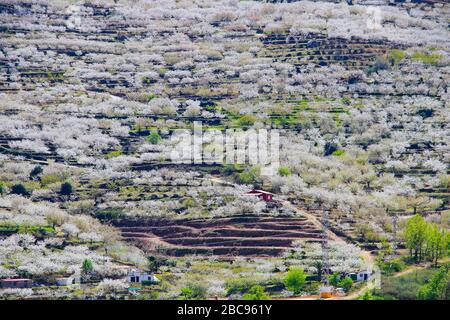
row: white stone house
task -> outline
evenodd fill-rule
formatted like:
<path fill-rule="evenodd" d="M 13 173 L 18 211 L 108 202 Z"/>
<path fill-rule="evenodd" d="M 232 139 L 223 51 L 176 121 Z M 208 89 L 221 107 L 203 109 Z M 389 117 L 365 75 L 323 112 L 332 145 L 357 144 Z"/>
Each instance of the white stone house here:
<path fill-rule="evenodd" d="M 55 279 L 56 281 L 56 285 L 61 286 L 68 286 L 81 283 L 81 271 L 79 270 L 78 269 L 75 273 L 70 276 L 66 277 L 60 277 Z"/>
<path fill-rule="evenodd" d="M 365 271 L 360 271 L 356 273 L 352 273 L 350 274 L 350 278 L 354 281 L 360 282 L 361 281 L 367 281 L 370 275 L 370 273 L 368 271 L 364 270 Z"/>
<path fill-rule="evenodd" d="M 75 278 L 73 277 L 63 277 L 59 278 L 56 278 L 56 284 L 59 286 L 67 286 L 75 284 Z"/>
<path fill-rule="evenodd" d="M 144 281 L 149 281 L 157 283 L 159 280 L 157 277 L 152 274 L 142 270 L 138 269 L 130 269 L 127 276 L 128 281 L 132 283 L 141 283 Z"/>

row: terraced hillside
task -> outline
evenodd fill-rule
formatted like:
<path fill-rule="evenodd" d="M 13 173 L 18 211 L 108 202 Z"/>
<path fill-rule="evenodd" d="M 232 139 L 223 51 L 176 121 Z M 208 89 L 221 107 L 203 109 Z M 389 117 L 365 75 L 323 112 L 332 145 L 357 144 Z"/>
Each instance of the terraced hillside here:
<path fill-rule="evenodd" d="M 373 248 L 405 248 L 404 230 L 411 217 L 420 215 L 441 233 L 449 228 L 450 200 L 450 90 L 450 41 L 448 1 L 430 0 L 277 1 L 79 0 L 2 0 L 0 4 L 0 237 L 16 249 L 0 254 L 0 276 L 59 277 L 78 269 L 85 255 L 98 264 L 97 277 L 119 277 L 111 264 L 124 264 L 142 268 L 148 264 L 148 257 L 165 256 L 177 265 L 168 271 L 181 277 L 163 282 L 178 294 L 165 293 L 167 298 L 178 298 L 183 277 L 207 260 L 214 272 L 207 281 L 229 276 L 228 266 L 218 269 L 215 261 L 248 261 L 232 275 L 244 279 L 253 271 L 266 281 L 275 272 L 284 273 L 287 267 L 301 265 L 310 273 L 318 272 L 316 259 L 321 256 L 321 217 L 328 212 L 330 229 L 350 243 L 337 243 L 331 271 L 347 272 L 362 267 L 356 245 Z M 204 154 L 227 148 L 207 134 L 231 131 L 276 130 L 280 136 L 279 165 L 273 174 L 264 175 L 260 164 L 234 161 L 217 163 L 185 161 L 181 164 L 173 161 L 172 154 L 181 150 L 174 139 L 174 131 L 193 129 L 194 123 L 202 125 L 203 139 L 197 148 Z M 275 201 L 267 202 L 246 193 L 254 188 L 273 192 Z M 17 260 L 17 255 L 30 245 L 33 253 Z M 36 254 L 43 263 L 31 263 Z M 189 279 L 198 282 L 198 274 Z"/>
<path fill-rule="evenodd" d="M 293 241 L 300 240 L 315 242 L 322 242 L 322 232 L 304 218 L 295 218 L 248 216 L 237 216 L 232 218 L 219 218 L 206 220 L 202 219 L 189 219 L 167 220 L 163 219 L 143 220 L 125 220 L 116 222 L 115 225 L 119 227 L 124 238 L 135 242 L 140 246 L 167 254 L 177 256 L 191 254 L 230 256 L 242 255 L 247 256 L 277 256 L 290 249 Z"/>

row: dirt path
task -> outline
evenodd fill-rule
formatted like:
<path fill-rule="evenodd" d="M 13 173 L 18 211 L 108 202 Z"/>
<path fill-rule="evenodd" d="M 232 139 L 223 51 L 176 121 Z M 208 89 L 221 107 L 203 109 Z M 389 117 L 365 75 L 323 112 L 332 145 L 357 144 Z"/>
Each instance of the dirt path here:
<path fill-rule="evenodd" d="M 295 206 L 285 199 L 280 202 L 285 206 L 291 209 L 304 216 L 313 224 L 320 229 L 322 229 L 323 225 L 317 217 Z M 333 297 L 326 300 L 351 300 L 356 299 L 367 291 L 373 289 L 376 284 L 372 281 L 367 281 L 363 286 L 363 287 L 352 293 L 346 296 L 340 297 Z M 362 250 L 361 254 L 361 258 L 363 259 L 365 267 L 369 270 L 373 270 L 375 263 L 375 259 L 369 251 Z M 340 237 L 330 230 L 328 230 L 328 236 L 330 240 L 346 242 L 343 238 Z M 292 298 L 286 298 L 287 300 L 308 300 L 312 297 L 307 297 L 303 299 L 300 297 L 294 297 Z"/>
<path fill-rule="evenodd" d="M 427 262 L 429 263 L 425 263 L 418 265 L 413 265 L 393 275 L 393 277 L 400 277 L 407 274 L 411 273 L 417 270 L 428 268 L 432 266 L 434 264 L 431 262 Z M 445 263 L 450 262 L 450 257 L 446 257 L 446 258 L 438 260 L 438 263 Z"/>
<path fill-rule="evenodd" d="M 293 210 L 301 215 L 306 217 L 308 221 L 318 228 L 319 230 L 323 230 L 323 226 L 319 219 L 315 216 L 297 207 L 286 200 L 281 200 L 280 202 L 286 207 L 291 209 L 292 210 Z M 345 242 L 345 240 L 338 236 L 334 233 L 332 231 L 328 230 L 327 234 L 328 234 L 329 239 L 336 241 L 341 241 Z"/>
<path fill-rule="evenodd" d="M 320 230 L 323 229 L 323 225 L 317 217 L 294 205 L 290 202 L 286 200 L 278 200 L 282 205 L 296 212 L 302 216 L 306 217 L 306 219 Z M 327 300 L 349 300 L 356 299 L 367 291 L 373 289 L 375 286 L 375 280 L 368 280 L 361 288 L 354 292 L 346 296 L 342 297 L 334 297 Z M 375 266 L 375 259 L 369 251 L 362 250 L 361 257 L 367 270 L 373 271 Z M 235 187 L 237 187 L 237 185 L 224 180 L 219 177 L 213 177 L 209 179 L 214 183 L 218 183 Z M 334 241 L 340 241 L 345 242 L 347 241 L 340 237 L 330 230 L 327 231 L 328 238 Z M 320 297 L 310 296 L 308 297 L 299 297 L 283 298 L 283 300 L 304 300 L 317 299 Z"/>

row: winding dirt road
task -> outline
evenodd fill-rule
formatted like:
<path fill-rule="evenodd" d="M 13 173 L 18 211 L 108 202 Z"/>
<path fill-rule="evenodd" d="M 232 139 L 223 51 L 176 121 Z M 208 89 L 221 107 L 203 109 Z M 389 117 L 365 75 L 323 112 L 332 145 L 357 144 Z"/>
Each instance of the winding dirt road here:
<path fill-rule="evenodd" d="M 307 218 L 307 220 L 318 228 L 323 230 L 323 225 L 319 219 L 315 216 L 296 206 L 287 200 L 278 200 L 282 205 L 291 210 Z M 356 299 L 367 291 L 373 289 L 377 285 L 376 283 L 377 279 L 370 279 L 364 283 L 363 287 L 354 292 L 353 292 L 346 296 L 340 297 L 333 297 L 326 300 L 351 300 Z M 361 258 L 363 259 L 365 267 L 369 271 L 374 271 L 375 265 L 375 260 L 370 251 L 362 250 L 361 254 Z M 242 187 L 230 182 L 226 181 L 219 177 L 213 177 L 208 180 L 214 183 L 219 183 L 219 184 L 242 188 Z M 319 299 L 319 296 L 309 296 L 307 297 L 298 297 L 282 298 L 282 300 L 306 300 Z M 337 241 L 348 242 L 340 237 L 330 230 L 327 232 L 329 239 Z"/>

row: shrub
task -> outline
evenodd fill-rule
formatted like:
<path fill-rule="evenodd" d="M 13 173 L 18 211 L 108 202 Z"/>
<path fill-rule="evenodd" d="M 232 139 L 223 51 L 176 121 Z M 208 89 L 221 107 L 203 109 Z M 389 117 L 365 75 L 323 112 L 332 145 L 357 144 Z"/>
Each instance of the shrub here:
<path fill-rule="evenodd" d="M 338 150 L 337 146 L 335 144 L 328 142 L 327 141 L 324 147 L 324 156 L 328 156 L 332 154 L 337 150 Z"/>
<path fill-rule="evenodd" d="M 120 156 L 123 154 L 122 151 L 118 150 L 113 150 L 115 151 L 111 151 L 106 154 L 105 157 L 108 159 Z"/>
<path fill-rule="evenodd" d="M 182 204 L 183 206 L 183 207 L 187 208 L 194 207 L 196 203 L 194 199 L 192 198 L 188 198 L 184 200 Z"/>
<path fill-rule="evenodd" d="M 336 272 L 331 275 L 330 274 L 329 281 L 330 285 L 335 286 L 333 287 L 337 287 L 339 285 L 340 277 L 338 273 Z"/>
<path fill-rule="evenodd" d="M 61 184 L 60 190 L 60 194 L 64 196 L 68 196 L 72 194 L 73 190 L 71 183 L 67 182 L 63 182 L 65 183 Z"/>
<path fill-rule="evenodd" d="M 421 109 L 417 111 L 417 114 L 420 116 L 425 119 L 426 118 L 432 117 L 434 113 L 434 110 L 432 109 Z"/>
<path fill-rule="evenodd" d="M 341 156 L 345 154 L 345 151 L 340 149 L 337 150 L 332 153 L 333 156 Z"/>
<path fill-rule="evenodd" d="M 25 196 L 28 196 L 29 194 L 29 192 L 28 192 L 23 184 L 14 184 L 11 189 L 11 193 L 14 194 Z"/>
<path fill-rule="evenodd" d="M 448 174 L 444 174 L 439 177 L 440 185 L 442 188 L 449 189 L 450 187 L 450 175 Z"/>
<path fill-rule="evenodd" d="M 43 168 L 40 166 L 35 166 L 30 173 L 30 178 L 33 178 L 37 176 L 43 172 Z"/>
<path fill-rule="evenodd" d="M 293 173 L 291 171 L 288 167 L 284 166 L 281 166 L 283 167 L 280 167 L 278 171 L 281 176 L 289 176 Z"/>
<path fill-rule="evenodd" d="M 197 284 L 189 284 L 188 286 L 181 289 L 181 298 L 185 300 L 200 299 L 201 299 L 205 298 L 206 292 L 207 291 L 205 287 L 201 285 Z"/>
<path fill-rule="evenodd" d="M 153 285 L 158 283 L 159 282 L 149 280 L 145 280 L 140 283 L 144 286 L 146 286 Z"/>
<path fill-rule="evenodd" d="M 259 178 L 259 173 L 257 168 L 252 168 L 254 169 L 247 170 L 241 173 L 237 174 L 237 182 L 241 184 L 255 184 L 259 183 L 260 179 Z"/>
<path fill-rule="evenodd" d="M 262 286 L 256 285 L 254 286 L 252 286 L 248 292 L 249 293 L 244 294 L 243 297 L 244 300 L 267 300 L 271 298 L 264 292 L 264 288 Z"/>
<path fill-rule="evenodd" d="M 241 127 L 249 127 L 253 125 L 256 121 L 256 117 L 250 114 L 248 114 L 241 116 L 237 121 L 237 125 Z"/>
<path fill-rule="evenodd" d="M 349 291 L 353 284 L 353 280 L 349 277 L 346 277 L 340 281 L 338 285 L 343 288 L 344 291 L 347 292 Z"/>
<path fill-rule="evenodd" d="M 147 141 L 148 141 L 152 144 L 158 144 L 162 139 L 160 135 L 159 136 L 158 132 L 155 131 L 153 132 L 147 137 Z"/>
<path fill-rule="evenodd" d="M 402 271 L 405 267 L 405 262 L 399 259 L 394 259 L 387 261 L 378 263 L 380 268 L 384 274 L 390 274 Z"/>
<path fill-rule="evenodd" d="M 176 262 L 177 261 L 158 256 L 148 256 L 147 259 L 147 265 L 149 270 L 154 273 L 158 272 L 159 268 L 162 266 L 176 267 Z"/>
<path fill-rule="evenodd" d="M 286 288 L 287 288 L 295 293 L 300 293 L 304 286 L 306 282 L 306 275 L 303 269 L 297 268 L 291 268 L 288 272 L 286 276 L 284 281 Z"/>
<path fill-rule="evenodd" d="M 255 281 L 246 278 L 243 278 L 239 279 L 233 279 L 226 282 L 225 288 L 227 291 L 227 295 L 235 294 L 238 293 L 247 292 L 251 289 L 250 288 L 256 285 Z"/>
<path fill-rule="evenodd" d="M 349 105 L 351 104 L 351 100 L 347 97 L 343 97 L 345 98 L 342 98 L 342 102 L 343 104 L 348 106 Z"/>
<path fill-rule="evenodd" d="M 224 167 L 223 172 L 223 174 L 227 176 L 229 176 L 236 172 L 239 172 L 241 169 L 239 165 L 240 164 L 228 164 Z"/>
<path fill-rule="evenodd" d="M 112 220 L 120 218 L 122 216 L 123 212 L 121 208 L 109 208 L 98 211 L 95 215 L 96 217 L 97 218 L 101 220 Z"/>
<path fill-rule="evenodd" d="M 82 264 L 82 270 L 84 273 L 88 273 L 93 271 L 93 265 L 91 260 L 87 259 L 85 259 Z"/>
<path fill-rule="evenodd" d="M 396 49 L 395 49 L 391 51 L 389 55 L 389 60 L 392 66 L 400 63 L 405 57 L 406 56 L 406 52 L 402 50 Z"/>

